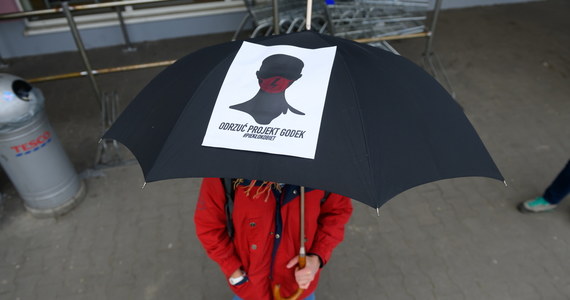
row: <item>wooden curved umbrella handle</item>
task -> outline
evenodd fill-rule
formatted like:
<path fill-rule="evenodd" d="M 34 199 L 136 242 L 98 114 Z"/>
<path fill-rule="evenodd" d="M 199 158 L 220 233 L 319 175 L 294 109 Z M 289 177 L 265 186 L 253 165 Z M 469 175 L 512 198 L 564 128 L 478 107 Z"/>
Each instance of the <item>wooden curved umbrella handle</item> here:
<path fill-rule="evenodd" d="M 304 290 L 305 289 L 298 288 L 298 289 L 294 294 L 289 297 L 282 297 L 280 293 L 280 286 L 281 285 L 277 284 L 273 287 L 273 295 L 275 300 L 297 300 Z M 299 257 L 298 265 L 300 269 L 303 269 L 306 265 L 306 258 L 305 254 L 300 254 Z"/>
<path fill-rule="evenodd" d="M 287 298 L 280 295 L 280 285 L 278 284 L 276 284 L 273 289 L 273 295 L 275 300 L 297 300 L 304 290 L 299 288 L 294 294 Z"/>

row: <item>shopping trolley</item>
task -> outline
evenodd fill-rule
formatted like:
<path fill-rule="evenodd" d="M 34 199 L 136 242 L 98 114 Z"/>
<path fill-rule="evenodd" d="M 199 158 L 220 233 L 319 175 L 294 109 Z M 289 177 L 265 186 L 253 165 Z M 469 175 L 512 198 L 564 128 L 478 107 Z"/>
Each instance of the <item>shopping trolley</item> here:
<path fill-rule="evenodd" d="M 248 21 L 253 21 L 253 29 L 249 37 L 267 36 L 276 33 L 290 33 L 305 30 L 306 24 L 307 0 L 277 0 L 260 2 L 256 2 L 252 0 L 244 0 L 248 12 L 233 36 L 232 40 L 236 40 Z M 327 6 L 324 1 L 313 1 L 311 19 L 311 29 L 325 34 L 334 34 L 329 25 L 331 18 L 330 18 Z M 372 44 L 397 54 L 397 51 L 385 41 L 378 41 Z M 341 37 L 352 38 L 349 34 L 340 33 L 346 28 L 339 26 L 336 31 Z M 336 5 L 333 10 L 340 7 Z M 278 19 L 273 19 L 276 14 Z M 339 21 L 338 25 L 342 25 Z"/>
<path fill-rule="evenodd" d="M 445 85 L 454 98 L 455 96 L 451 83 L 441 63 L 432 48 L 432 43 L 439 11 L 441 7 L 441 0 L 436 0 L 433 9 L 433 16 L 428 23 L 428 14 L 431 8 L 428 0 L 327 0 L 326 11 L 330 31 L 333 35 L 384 48 L 392 48 L 386 41 L 411 38 L 426 38 L 426 44 L 423 55 L 425 68 Z"/>
<path fill-rule="evenodd" d="M 244 0 L 245 5 L 248 13 L 244 18 L 236 31 L 232 40 L 236 40 L 238 36 L 243 30 L 248 21 L 252 21 L 253 25 L 253 29 L 249 37 L 252 38 L 262 36 L 267 36 L 273 34 L 297 32 L 305 29 L 306 23 L 307 0 L 289 0 L 267 1 Z M 311 29 L 324 34 L 328 28 L 328 21 L 326 14 L 324 2 L 319 1 L 315 1 L 312 6 Z M 275 14 L 279 17 L 274 19 Z"/>
<path fill-rule="evenodd" d="M 337 0 L 326 6 L 327 17 L 330 23 L 330 30 L 333 35 L 347 39 L 360 40 L 364 42 L 374 43 L 385 40 L 389 37 L 406 36 L 425 32 L 428 7 L 428 0 Z"/>

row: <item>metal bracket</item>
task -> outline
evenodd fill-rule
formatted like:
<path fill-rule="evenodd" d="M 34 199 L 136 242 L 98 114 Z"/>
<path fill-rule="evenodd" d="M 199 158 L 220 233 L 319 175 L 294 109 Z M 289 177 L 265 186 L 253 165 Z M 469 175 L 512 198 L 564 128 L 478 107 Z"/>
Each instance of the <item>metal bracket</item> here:
<path fill-rule="evenodd" d="M 424 63 L 429 69 L 432 76 L 437 79 L 441 79 L 440 83 L 445 86 L 454 99 L 456 99 L 456 95 L 452 85 L 442 64 L 438 57 L 433 50 L 433 40 L 435 35 L 436 27 L 443 0 L 436 0 L 434 6 L 434 10 L 432 19 L 429 31 L 427 36 L 425 49 L 423 54 L 424 58 Z"/>
<path fill-rule="evenodd" d="M 6 68 L 10 66 L 9 65 L 8 62 L 5 61 L 2 56 L 0 52 L 0 69 Z"/>
<path fill-rule="evenodd" d="M 125 160 L 121 152 L 121 148 L 117 141 L 108 139 L 101 139 L 98 144 L 98 148 L 95 160 L 95 170 L 113 167 L 128 165 L 135 163 L 136 159 L 131 159 Z M 113 91 L 114 92 L 104 92 L 101 101 L 101 121 L 102 133 L 109 129 L 116 119 L 118 114 L 118 109 L 119 97 L 117 92 Z"/>
<path fill-rule="evenodd" d="M 124 20 L 123 15 L 122 13 L 124 8 L 117 5 L 116 10 L 117 14 L 120 24 L 121 29 L 125 42 L 125 47 L 122 52 L 133 52 L 137 51 L 137 48 L 131 43 L 126 26 Z"/>

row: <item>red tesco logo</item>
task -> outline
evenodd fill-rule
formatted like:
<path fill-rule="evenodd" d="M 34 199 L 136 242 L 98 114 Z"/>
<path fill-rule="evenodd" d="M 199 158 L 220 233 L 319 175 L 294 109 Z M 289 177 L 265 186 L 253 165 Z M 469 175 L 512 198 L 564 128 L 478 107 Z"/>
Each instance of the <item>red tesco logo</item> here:
<path fill-rule="evenodd" d="M 14 150 L 16 152 L 16 156 L 21 156 L 38 150 L 43 147 L 48 143 L 51 142 L 51 138 L 52 136 L 50 132 L 46 131 L 34 139 L 33 139 L 26 143 L 19 145 L 9 147 Z"/>

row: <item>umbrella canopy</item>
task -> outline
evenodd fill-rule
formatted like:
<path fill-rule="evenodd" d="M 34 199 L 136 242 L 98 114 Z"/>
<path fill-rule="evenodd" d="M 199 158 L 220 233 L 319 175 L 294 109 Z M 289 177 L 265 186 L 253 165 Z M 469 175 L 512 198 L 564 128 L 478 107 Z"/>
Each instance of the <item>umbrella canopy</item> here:
<path fill-rule="evenodd" d="M 181 177 L 211 177 L 244 178 L 282 182 L 326 190 L 347 196 L 377 208 L 396 195 L 415 186 L 447 178 L 479 176 L 504 180 L 480 139 L 460 107 L 437 81 L 419 67 L 402 57 L 374 47 L 335 37 L 306 31 L 298 33 L 260 38 L 247 42 L 237 41 L 209 47 L 188 55 L 166 69 L 150 82 L 129 105 L 103 137 L 118 140 L 134 154 L 141 166 L 147 182 Z"/>

